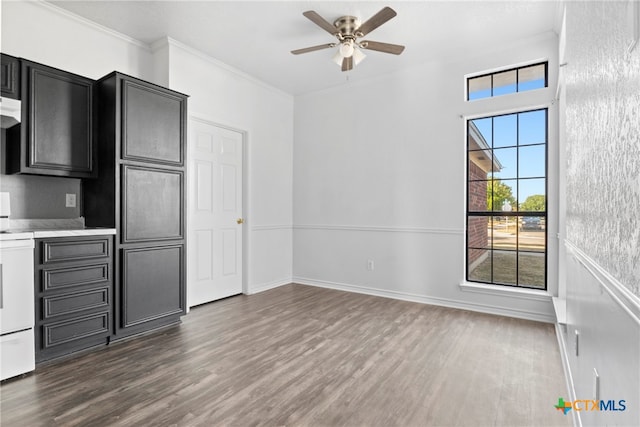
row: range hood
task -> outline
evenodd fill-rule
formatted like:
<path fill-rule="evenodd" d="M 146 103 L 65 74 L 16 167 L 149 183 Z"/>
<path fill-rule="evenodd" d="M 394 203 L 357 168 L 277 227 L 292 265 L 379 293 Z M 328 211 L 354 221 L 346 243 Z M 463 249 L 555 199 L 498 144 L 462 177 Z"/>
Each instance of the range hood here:
<path fill-rule="evenodd" d="M 21 122 L 21 103 L 19 100 L 3 97 L 0 100 L 0 104 L 1 128 L 5 129 L 13 126 Z"/>

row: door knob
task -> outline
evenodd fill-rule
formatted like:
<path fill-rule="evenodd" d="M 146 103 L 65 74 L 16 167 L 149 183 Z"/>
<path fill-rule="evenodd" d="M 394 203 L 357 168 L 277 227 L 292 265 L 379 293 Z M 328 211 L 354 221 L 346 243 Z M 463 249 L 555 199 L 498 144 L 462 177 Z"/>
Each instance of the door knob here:
<path fill-rule="evenodd" d="M 237 221 L 237 224 L 242 224 L 244 223 L 244 219 L 243 218 L 239 218 L 235 221 Z"/>

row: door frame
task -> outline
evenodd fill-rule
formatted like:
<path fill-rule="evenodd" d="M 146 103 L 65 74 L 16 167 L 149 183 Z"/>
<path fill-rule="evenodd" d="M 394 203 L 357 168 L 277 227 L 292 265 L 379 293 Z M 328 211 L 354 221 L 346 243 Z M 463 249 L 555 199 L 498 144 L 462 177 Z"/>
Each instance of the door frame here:
<path fill-rule="evenodd" d="M 249 138 L 246 130 L 224 124 L 208 119 L 201 115 L 197 114 L 189 113 L 187 120 L 187 150 L 186 161 L 187 165 L 186 169 L 186 182 L 188 183 L 192 172 L 188 166 L 191 152 L 189 144 L 191 140 L 191 122 L 194 121 L 239 133 L 242 135 L 242 147 L 243 151 L 242 160 L 242 217 L 244 220 L 244 225 L 242 241 L 242 294 L 248 295 L 248 263 L 249 265 L 250 230 L 249 226 L 251 222 L 249 197 L 250 191 L 249 179 L 251 175 L 249 169 Z M 189 217 L 189 203 L 190 191 L 185 191 L 185 201 L 187 208 L 187 213 L 186 217 L 187 223 L 187 229 L 185 234 L 188 235 L 189 225 L 188 221 Z M 189 271 L 186 267 L 186 285 L 185 287 L 187 294 L 189 290 Z M 190 308 L 187 303 L 187 313 Z M 189 257 L 188 250 L 185 256 Z M 188 302 L 188 295 L 186 299 Z"/>

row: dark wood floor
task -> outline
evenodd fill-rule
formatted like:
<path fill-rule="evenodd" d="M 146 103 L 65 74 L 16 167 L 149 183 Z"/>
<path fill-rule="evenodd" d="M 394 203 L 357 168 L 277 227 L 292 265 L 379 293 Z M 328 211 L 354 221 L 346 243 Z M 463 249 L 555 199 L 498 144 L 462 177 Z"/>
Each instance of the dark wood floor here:
<path fill-rule="evenodd" d="M 195 308 L 183 320 L 180 326 L 42 367 L 24 377 L 1 384 L 1 426 L 98 426 L 323 425 L 373 426 L 482 425 L 570 425 L 570 418 L 553 408 L 559 397 L 567 395 L 554 330 L 552 325 L 299 285 L 289 285 L 251 296 L 239 296 Z"/>

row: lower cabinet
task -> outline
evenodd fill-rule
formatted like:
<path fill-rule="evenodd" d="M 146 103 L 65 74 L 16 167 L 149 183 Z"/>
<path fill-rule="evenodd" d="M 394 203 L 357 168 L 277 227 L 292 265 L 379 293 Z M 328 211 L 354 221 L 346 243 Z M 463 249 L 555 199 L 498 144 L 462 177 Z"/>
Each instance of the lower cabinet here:
<path fill-rule="evenodd" d="M 67 355 L 77 351 L 106 344 L 180 322 L 180 318 L 185 312 L 185 288 L 184 243 L 180 241 L 149 245 L 129 245 L 116 248 L 113 235 L 62 237 L 36 239 L 35 268 L 35 345 L 37 363 Z"/>
<path fill-rule="evenodd" d="M 163 326 L 179 322 L 185 310 L 184 275 L 184 244 L 178 243 L 158 246 L 122 246 L 120 250 L 121 258 L 120 273 L 120 280 L 117 298 L 119 303 L 116 309 L 116 314 L 118 318 L 114 339 L 151 330 Z"/>
<path fill-rule="evenodd" d="M 61 237 L 36 240 L 35 266 L 35 292 L 36 302 L 35 337 L 36 363 L 75 352 L 79 350 L 108 343 L 113 330 L 113 270 L 112 266 L 113 252 L 113 235 L 99 236 Z"/>

